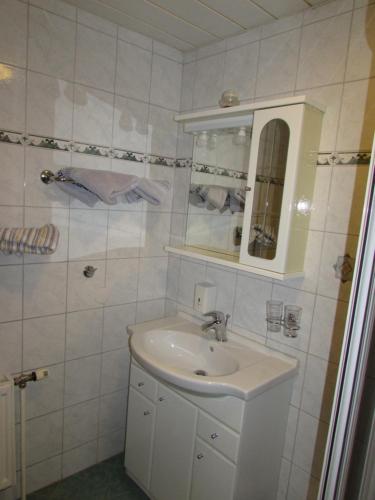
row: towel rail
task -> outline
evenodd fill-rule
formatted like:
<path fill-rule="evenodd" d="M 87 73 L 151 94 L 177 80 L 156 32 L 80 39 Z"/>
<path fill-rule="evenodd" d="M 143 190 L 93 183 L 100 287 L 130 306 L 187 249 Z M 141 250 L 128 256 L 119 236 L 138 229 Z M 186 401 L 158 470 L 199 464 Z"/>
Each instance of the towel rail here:
<path fill-rule="evenodd" d="M 57 182 L 61 182 L 74 183 L 74 180 L 73 180 L 68 177 L 63 176 L 65 175 L 59 174 L 55 175 L 52 171 L 48 170 L 43 170 L 40 175 L 40 177 L 41 181 L 45 184 L 49 184 L 55 181 Z"/>

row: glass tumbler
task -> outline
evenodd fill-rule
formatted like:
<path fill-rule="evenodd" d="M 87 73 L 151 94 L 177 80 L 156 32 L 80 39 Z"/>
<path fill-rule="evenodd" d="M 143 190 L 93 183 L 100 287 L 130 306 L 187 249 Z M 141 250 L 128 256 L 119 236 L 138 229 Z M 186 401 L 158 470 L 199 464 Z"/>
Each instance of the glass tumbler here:
<path fill-rule="evenodd" d="M 302 309 L 301 307 L 293 305 L 285 305 L 284 312 L 284 334 L 289 337 L 296 337 L 297 332 L 300 328 Z"/>
<path fill-rule="evenodd" d="M 268 330 L 272 332 L 279 332 L 281 327 L 283 307 L 283 301 L 269 300 L 266 304 L 266 317 L 268 326 Z"/>

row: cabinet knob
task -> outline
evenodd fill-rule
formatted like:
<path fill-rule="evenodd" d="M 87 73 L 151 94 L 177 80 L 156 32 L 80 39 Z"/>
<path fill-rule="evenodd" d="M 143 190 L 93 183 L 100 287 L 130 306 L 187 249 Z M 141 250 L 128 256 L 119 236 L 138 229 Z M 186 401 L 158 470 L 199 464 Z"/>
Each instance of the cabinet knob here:
<path fill-rule="evenodd" d="M 161 402 L 165 400 L 165 397 L 160 397 L 157 399 Z"/>
<path fill-rule="evenodd" d="M 212 440 L 213 440 L 219 437 L 219 435 L 215 432 L 216 433 L 212 433 L 210 436 Z"/>
<path fill-rule="evenodd" d="M 197 459 L 200 460 L 204 458 L 204 455 L 201 453 L 200 453 L 197 455 Z"/>
<path fill-rule="evenodd" d="M 144 382 L 140 382 L 136 385 L 138 385 L 138 387 L 143 387 L 144 386 Z"/>
<path fill-rule="evenodd" d="M 144 416 L 147 416 L 151 414 L 151 412 L 147 410 L 143 412 Z"/>

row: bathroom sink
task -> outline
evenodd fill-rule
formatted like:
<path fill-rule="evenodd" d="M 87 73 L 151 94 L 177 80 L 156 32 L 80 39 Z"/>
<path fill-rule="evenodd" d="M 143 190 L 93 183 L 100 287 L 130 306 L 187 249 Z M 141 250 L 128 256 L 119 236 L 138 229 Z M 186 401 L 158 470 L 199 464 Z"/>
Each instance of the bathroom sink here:
<path fill-rule="evenodd" d="M 130 347 L 132 355 L 139 364 L 153 375 L 179 388 L 198 393 L 215 396 L 230 395 L 248 400 L 274 385 L 295 375 L 298 367 L 297 361 L 228 331 L 228 342 L 221 343 L 209 337 L 201 331 L 201 326 L 181 315 L 127 327 L 130 336 Z"/>
<path fill-rule="evenodd" d="M 177 370 L 188 375 L 211 376 L 213 377 L 227 375 L 236 372 L 239 367 L 238 361 L 230 354 L 221 348 L 220 344 L 216 345 L 212 342 L 202 336 L 177 330 L 167 329 L 156 329 L 145 332 L 137 337 L 134 337 L 133 347 L 138 350 L 140 349 L 157 363 L 162 364 L 168 369 L 172 369 Z"/>

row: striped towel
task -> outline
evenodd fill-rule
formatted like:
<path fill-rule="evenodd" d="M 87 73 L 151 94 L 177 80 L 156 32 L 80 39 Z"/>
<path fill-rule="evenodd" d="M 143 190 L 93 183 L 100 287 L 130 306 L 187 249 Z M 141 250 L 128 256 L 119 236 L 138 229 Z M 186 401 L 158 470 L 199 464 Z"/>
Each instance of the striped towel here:
<path fill-rule="evenodd" d="M 0 228 L 0 252 L 7 254 L 14 254 L 18 255 L 27 254 L 49 255 L 55 252 L 59 241 L 59 232 L 56 226 L 52 224 L 47 224 L 39 228 Z"/>

